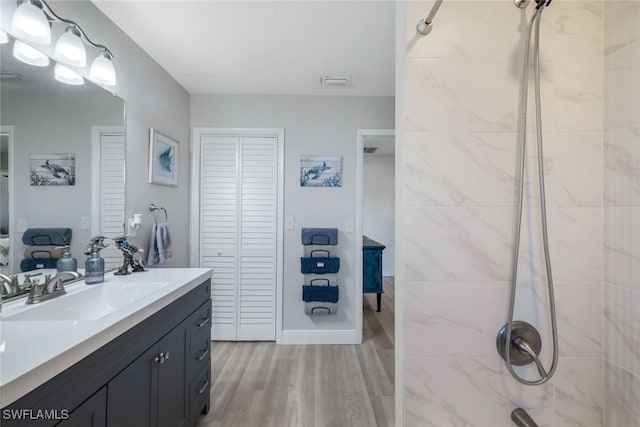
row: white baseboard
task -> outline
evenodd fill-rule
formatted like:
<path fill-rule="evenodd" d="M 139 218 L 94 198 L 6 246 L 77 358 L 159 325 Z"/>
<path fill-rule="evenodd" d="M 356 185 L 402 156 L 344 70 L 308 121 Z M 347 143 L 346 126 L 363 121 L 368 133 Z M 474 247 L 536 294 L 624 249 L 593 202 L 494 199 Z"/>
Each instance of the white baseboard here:
<path fill-rule="evenodd" d="M 362 344 L 362 336 L 355 330 L 283 330 L 279 344 L 286 345 L 302 345 L 325 344 Z"/>

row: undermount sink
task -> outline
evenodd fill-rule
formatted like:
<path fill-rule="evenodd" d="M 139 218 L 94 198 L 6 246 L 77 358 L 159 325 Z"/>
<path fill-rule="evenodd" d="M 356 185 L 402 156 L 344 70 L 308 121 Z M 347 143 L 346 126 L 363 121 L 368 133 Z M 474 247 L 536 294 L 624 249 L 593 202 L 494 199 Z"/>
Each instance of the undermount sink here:
<path fill-rule="evenodd" d="M 48 320 L 52 321 L 79 320 L 98 320 L 159 290 L 169 283 L 155 282 L 148 283 L 107 283 L 96 285 L 76 285 L 84 287 L 80 289 L 73 289 L 70 293 L 42 303 L 31 305 L 27 308 L 14 314 L 2 315 L 2 321 L 35 321 Z"/>

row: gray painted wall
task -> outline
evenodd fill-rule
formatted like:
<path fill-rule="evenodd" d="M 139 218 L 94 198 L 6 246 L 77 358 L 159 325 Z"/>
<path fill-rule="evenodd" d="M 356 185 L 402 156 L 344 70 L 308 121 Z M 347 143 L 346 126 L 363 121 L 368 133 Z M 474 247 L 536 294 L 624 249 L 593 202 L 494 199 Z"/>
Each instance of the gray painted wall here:
<path fill-rule="evenodd" d="M 355 330 L 356 312 L 354 300 L 356 295 L 355 283 L 355 256 L 356 244 L 353 233 L 344 233 L 345 219 L 355 219 L 356 203 L 356 129 L 361 128 L 394 128 L 394 97 L 286 96 L 235 96 L 191 95 L 191 126 L 197 127 L 285 128 L 285 216 L 295 217 L 295 230 L 285 230 L 284 247 L 284 261 L 283 330 Z M 339 314 L 331 317 L 309 317 L 304 314 L 301 293 L 302 278 L 299 259 L 302 255 L 300 236 L 301 227 L 339 227 L 339 255 L 341 259 L 341 270 L 338 277 L 341 285 Z M 299 184 L 299 164 L 301 155 L 343 155 L 343 188 L 301 188 Z"/>
<path fill-rule="evenodd" d="M 147 208 L 151 202 L 167 207 L 172 236 L 173 258 L 164 267 L 184 267 L 188 265 L 189 175 L 189 125 L 190 109 L 188 92 L 180 85 L 141 48 L 123 32 L 88 0 L 73 1 L 52 1 L 52 8 L 60 15 L 78 22 L 94 41 L 108 46 L 115 55 L 113 62 L 117 73 L 117 85 L 113 90 L 126 101 L 127 118 L 126 122 L 127 148 L 126 182 L 127 216 L 137 213 L 143 214 L 143 225 L 134 241 L 146 250 L 154 218 Z M 149 130 L 152 127 L 180 142 L 179 161 L 179 184 L 178 188 L 148 184 L 148 162 Z"/>

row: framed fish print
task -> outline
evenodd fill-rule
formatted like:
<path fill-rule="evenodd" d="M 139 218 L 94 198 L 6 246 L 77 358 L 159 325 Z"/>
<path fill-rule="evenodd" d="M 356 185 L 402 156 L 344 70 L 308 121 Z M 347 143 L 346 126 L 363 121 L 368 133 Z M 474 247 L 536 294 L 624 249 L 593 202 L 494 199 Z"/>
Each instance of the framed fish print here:
<path fill-rule="evenodd" d="M 75 159 L 75 154 L 30 154 L 29 158 L 30 186 L 73 186 L 76 182 Z"/>
<path fill-rule="evenodd" d="M 300 162 L 300 185 L 303 187 L 342 187 L 342 156 L 302 156 Z"/>
<path fill-rule="evenodd" d="M 179 150 L 178 141 L 174 140 L 151 127 L 150 133 L 149 168 L 149 183 L 171 186 L 178 186 L 179 160 L 178 154 Z"/>

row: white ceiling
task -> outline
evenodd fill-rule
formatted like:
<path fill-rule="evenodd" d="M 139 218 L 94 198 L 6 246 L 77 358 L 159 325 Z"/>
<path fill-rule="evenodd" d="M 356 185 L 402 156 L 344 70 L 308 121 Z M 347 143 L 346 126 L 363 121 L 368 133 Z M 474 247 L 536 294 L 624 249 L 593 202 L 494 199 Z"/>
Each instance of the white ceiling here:
<path fill-rule="evenodd" d="M 395 5 L 393 1 L 309 1 L 301 0 L 279 1 L 202 1 L 143 1 L 92 0 L 100 9 L 191 93 L 240 94 L 345 95 L 394 96 Z M 348 87 L 324 87 L 319 84 L 321 75 L 352 76 L 352 85 Z"/>

